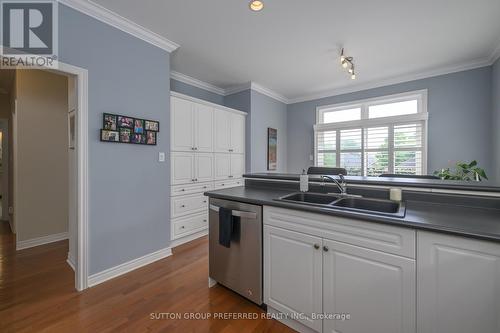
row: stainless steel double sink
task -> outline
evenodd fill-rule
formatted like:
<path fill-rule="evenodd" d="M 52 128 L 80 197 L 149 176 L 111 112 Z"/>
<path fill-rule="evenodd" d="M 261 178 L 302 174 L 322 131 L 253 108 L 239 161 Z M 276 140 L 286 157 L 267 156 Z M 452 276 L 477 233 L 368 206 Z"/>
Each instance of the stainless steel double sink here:
<path fill-rule="evenodd" d="M 353 211 L 368 214 L 382 215 L 401 218 L 405 216 L 405 211 L 406 211 L 404 202 L 397 202 L 389 200 L 368 198 L 346 195 L 348 196 L 343 196 L 332 194 L 327 194 L 307 192 L 297 192 L 279 198 L 274 200 L 280 201 L 314 206 L 339 210 Z"/>

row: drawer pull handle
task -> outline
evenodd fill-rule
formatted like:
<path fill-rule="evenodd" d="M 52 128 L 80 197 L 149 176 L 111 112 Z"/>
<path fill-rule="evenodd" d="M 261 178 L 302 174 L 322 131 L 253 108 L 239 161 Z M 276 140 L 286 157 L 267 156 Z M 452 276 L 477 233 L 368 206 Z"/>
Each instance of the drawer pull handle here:
<path fill-rule="evenodd" d="M 323 250 L 326 252 L 330 251 L 328 250 L 330 249 L 326 246 L 323 246 Z"/>
<path fill-rule="evenodd" d="M 185 208 L 185 205 L 181 205 L 181 208 Z"/>
<path fill-rule="evenodd" d="M 205 201 L 204 199 L 203 203 L 207 203 L 206 199 Z"/>
<path fill-rule="evenodd" d="M 185 226 L 181 226 L 181 229 L 185 229 Z"/>
<path fill-rule="evenodd" d="M 186 190 L 184 189 L 179 190 L 183 192 Z"/>
<path fill-rule="evenodd" d="M 314 244 L 313 246 L 317 251 L 320 247 L 320 245 L 318 244 Z"/>
<path fill-rule="evenodd" d="M 207 220 L 205 219 L 203 219 L 203 222 L 207 222 Z"/>

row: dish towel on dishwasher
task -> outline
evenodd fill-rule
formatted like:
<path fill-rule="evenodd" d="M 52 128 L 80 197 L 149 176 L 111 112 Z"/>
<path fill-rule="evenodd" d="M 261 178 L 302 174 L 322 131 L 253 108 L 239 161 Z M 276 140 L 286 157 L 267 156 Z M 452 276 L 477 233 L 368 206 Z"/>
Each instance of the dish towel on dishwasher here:
<path fill-rule="evenodd" d="M 232 232 L 233 222 L 232 210 L 226 208 L 220 207 L 219 210 L 219 244 L 227 248 L 230 248 L 230 244 Z"/>

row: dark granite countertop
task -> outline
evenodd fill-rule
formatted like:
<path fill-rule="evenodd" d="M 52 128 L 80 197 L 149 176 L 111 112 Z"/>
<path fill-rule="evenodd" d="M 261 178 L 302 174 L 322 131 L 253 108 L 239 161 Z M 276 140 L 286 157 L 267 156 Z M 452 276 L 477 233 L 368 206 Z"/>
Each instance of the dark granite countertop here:
<path fill-rule="evenodd" d="M 421 179 L 399 178 L 366 177 L 356 176 L 346 176 L 345 179 L 350 184 L 360 184 L 386 186 L 399 187 L 408 187 L 431 188 L 469 191 L 500 192 L 500 184 L 493 182 L 486 181 L 478 182 L 473 182 L 432 179 Z M 243 175 L 243 177 L 250 179 L 288 180 L 299 181 L 299 174 L 277 173 L 253 173 Z M 321 177 L 317 175 L 309 175 L 309 182 L 322 182 Z"/>
<path fill-rule="evenodd" d="M 275 199 L 294 192 L 294 190 L 277 189 L 258 187 L 241 186 L 233 188 L 211 191 L 204 194 L 210 197 L 260 205 L 266 205 L 337 216 L 359 219 L 367 221 L 426 230 L 442 232 L 500 242 L 500 209 L 464 206 L 458 205 L 406 200 L 406 214 L 404 218 L 365 214 L 351 211 L 347 211 L 276 201 Z"/>

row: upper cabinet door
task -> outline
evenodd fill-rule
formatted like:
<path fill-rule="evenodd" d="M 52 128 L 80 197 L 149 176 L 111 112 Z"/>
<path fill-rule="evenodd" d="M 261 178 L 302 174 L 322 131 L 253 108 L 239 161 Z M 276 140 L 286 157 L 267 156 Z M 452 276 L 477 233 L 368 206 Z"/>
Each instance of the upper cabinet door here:
<path fill-rule="evenodd" d="M 231 131 L 231 152 L 240 153 L 244 153 L 245 149 L 245 116 L 238 114 L 231 114 L 231 127 L 230 125 Z"/>
<path fill-rule="evenodd" d="M 329 240 L 323 240 L 323 313 L 350 313 L 350 320 L 325 319 L 323 323 L 323 333 L 358 333 L 362 332 L 379 333 L 415 333 L 415 305 L 416 299 L 415 260 Z"/>
<path fill-rule="evenodd" d="M 500 244 L 462 237 L 417 231 L 417 279 L 418 283 L 417 310 L 417 332 L 422 333 L 468 333 L 472 332 L 491 333 L 500 333 Z"/>
<path fill-rule="evenodd" d="M 230 152 L 231 146 L 231 113 L 226 111 L 215 109 L 215 121 L 214 119 L 215 126 L 215 152 Z"/>
<path fill-rule="evenodd" d="M 171 100 L 171 151 L 193 151 L 195 146 L 194 137 L 194 116 L 193 103 L 180 98 L 172 97 Z"/>
<path fill-rule="evenodd" d="M 213 152 L 213 129 L 214 125 L 213 123 L 214 113 L 213 108 L 200 104 L 195 104 L 195 127 L 194 131 L 195 135 L 195 150 L 202 152 Z"/>
<path fill-rule="evenodd" d="M 264 225 L 264 302 L 269 306 L 283 313 L 298 316 L 298 321 L 318 332 L 321 332 L 322 320 L 313 318 L 312 313 L 318 314 L 322 313 L 322 242 L 321 238 Z"/>
<path fill-rule="evenodd" d="M 198 154 L 195 154 L 195 182 L 206 182 L 214 180 L 214 155 L 209 153 L 202 153 Z"/>
<path fill-rule="evenodd" d="M 171 154 L 171 177 L 172 185 L 182 184 L 186 184 L 195 182 L 195 166 L 194 153 L 189 153 L 175 152 Z"/>

